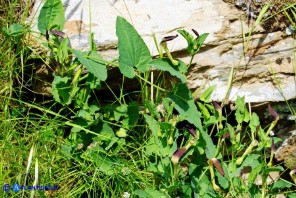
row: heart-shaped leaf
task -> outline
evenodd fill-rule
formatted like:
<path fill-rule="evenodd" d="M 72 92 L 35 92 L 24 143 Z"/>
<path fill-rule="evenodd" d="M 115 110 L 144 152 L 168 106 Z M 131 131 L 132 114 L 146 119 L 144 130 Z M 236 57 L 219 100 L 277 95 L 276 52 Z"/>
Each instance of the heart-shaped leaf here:
<path fill-rule="evenodd" d="M 40 32 L 44 35 L 46 34 L 46 30 L 50 30 L 52 29 L 59 30 L 63 30 L 65 21 L 64 10 L 64 8 L 61 0 L 47 0 L 43 6 L 40 12 L 40 14 L 38 18 L 38 28 Z"/>
<path fill-rule="evenodd" d="M 77 57 L 78 61 L 87 68 L 90 73 L 91 73 L 101 81 L 105 81 L 107 78 L 107 70 L 106 65 L 103 64 L 101 63 L 97 61 L 103 58 L 98 54 L 95 52 L 90 52 L 88 53 L 82 52 L 78 50 L 73 50 L 73 54 Z"/>
<path fill-rule="evenodd" d="M 123 75 L 129 78 L 133 78 L 135 75 L 134 66 L 141 72 L 146 72 L 149 68 L 147 64 L 151 59 L 151 55 L 148 48 L 142 38 L 134 28 L 128 21 L 123 18 L 118 16 L 116 23 L 116 33 L 118 37 L 119 62 L 119 69 Z"/>

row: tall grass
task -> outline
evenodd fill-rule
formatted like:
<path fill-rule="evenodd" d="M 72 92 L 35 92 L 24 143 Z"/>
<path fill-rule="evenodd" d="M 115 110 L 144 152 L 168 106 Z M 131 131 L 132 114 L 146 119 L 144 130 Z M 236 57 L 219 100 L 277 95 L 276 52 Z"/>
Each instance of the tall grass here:
<path fill-rule="evenodd" d="M 28 93 L 24 87 L 26 83 L 24 78 L 26 70 L 31 67 L 28 61 L 30 52 L 26 38 L 31 31 L 24 22 L 29 14 L 31 6 L 30 1 L 6 0 L 0 0 L 0 23 L 1 27 L 8 27 L 12 24 L 17 23 L 24 25 L 24 34 L 19 38 L 8 37 L 1 30 L 0 37 L 0 132 L 0 182 L 1 188 L 5 184 L 19 184 L 23 184 L 26 178 L 26 185 L 33 185 L 35 179 L 37 179 L 34 172 L 34 165 L 26 171 L 31 146 L 35 145 L 35 153 L 32 157 L 33 165 L 38 157 L 39 160 L 38 166 L 39 184 L 54 184 L 59 176 L 66 174 L 65 169 L 67 162 L 59 155 L 59 151 L 62 141 L 63 131 L 58 127 L 64 124 L 59 120 L 49 115 L 45 112 L 34 110 L 30 104 L 24 104 L 23 96 Z M 14 193 L 10 192 L 5 194 L 2 189 L 0 192 L 0 197 L 21 197 L 23 192 Z M 30 197 L 30 191 L 25 191 L 25 197 Z"/>

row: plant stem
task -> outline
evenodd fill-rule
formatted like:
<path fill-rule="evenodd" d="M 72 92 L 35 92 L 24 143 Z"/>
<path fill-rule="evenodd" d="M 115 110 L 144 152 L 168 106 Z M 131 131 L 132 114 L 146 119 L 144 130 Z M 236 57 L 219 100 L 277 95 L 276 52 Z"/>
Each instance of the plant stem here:
<path fill-rule="evenodd" d="M 195 55 L 192 55 L 189 63 L 187 67 L 187 71 L 192 64 L 192 60 L 193 61 Z"/>
<path fill-rule="evenodd" d="M 164 91 L 162 92 L 166 92 L 168 91 L 154 84 L 150 84 L 152 83 L 140 76 L 141 75 L 136 74 L 136 76 L 147 83 L 156 88 L 159 90 Z"/>

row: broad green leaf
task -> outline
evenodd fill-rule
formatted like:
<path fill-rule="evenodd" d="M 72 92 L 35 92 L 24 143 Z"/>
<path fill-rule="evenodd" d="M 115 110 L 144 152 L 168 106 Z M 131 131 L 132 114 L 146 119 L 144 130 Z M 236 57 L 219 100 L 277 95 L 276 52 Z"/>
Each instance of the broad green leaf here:
<path fill-rule="evenodd" d="M 196 51 L 194 48 L 194 39 L 192 35 L 185 30 L 183 29 L 178 30 L 176 31 L 181 34 L 186 40 L 188 45 L 187 48 L 187 50 L 190 55 L 194 55 Z"/>
<path fill-rule="evenodd" d="M 202 127 L 200 117 L 200 112 L 198 112 L 197 107 L 196 107 L 190 91 L 186 84 L 184 83 L 179 83 L 181 84 L 177 84 L 173 91 L 168 94 L 168 98 L 175 103 L 175 108 L 179 113 L 181 118 L 188 121 L 193 124 L 201 131 L 203 130 Z"/>
<path fill-rule="evenodd" d="M 86 79 L 86 85 L 88 85 L 91 90 L 96 89 L 98 89 L 100 86 L 100 81 L 99 79 L 95 77 L 95 75 L 90 73 Z"/>
<path fill-rule="evenodd" d="M 220 173 L 216 173 L 216 174 L 218 181 L 219 185 L 224 189 L 227 189 L 229 186 L 229 181 L 228 183 L 229 179 L 230 178 L 223 177 Z"/>
<path fill-rule="evenodd" d="M 21 35 L 24 34 L 25 30 L 24 26 L 20 24 L 16 23 L 14 23 L 7 28 L 5 27 L 1 29 L 9 36 L 16 37 Z"/>
<path fill-rule="evenodd" d="M 147 171 L 152 172 L 158 172 L 157 164 L 152 162 L 150 162 L 148 167 L 147 170 Z M 155 149 L 157 149 L 156 147 Z"/>
<path fill-rule="evenodd" d="M 114 145 L 116 145 L 120 148 L 122 145 L 122 143 L 118 137 L 116 137 L 111 127 L 107 124 L 106 123 L 102 124 L 100 123 L 94 127 L 94 131 L 101 135 L 94 138 L 93 137 L 93 142 L 94 144 L 98 143 L 101 146 L 107 146 L 102 148 L 104 148 L 104 150 L 108 150 Z M 113 148 L 113 155 L 116 155 L 115 150 L 117 150 Z M 92 148 L 95 150 L 96 150 L 96 148 Z"/>
<path fill-rule="evenodd" d="M 213 85 L 209 87 L 201 94 L 200 99 L 200 100 L 205 102 L 209 102 L 211 95 L 215 89 L 216 87 L 216 85 Z"/>
<path fill-rule="evenodd" d="M 69 40 L 70 39 L 67 38 L 63 39 L 59 47 L 58 48 L 57 54 L 58 62 L 62 63 L 69 57 L 68 52 L 68 48 Z"/>
<path fill-rule="evenodd" d="M 169 72 L 172 76 L 175 76 L 181 80 L 181 82 L 185 83 L 186 81 L 186 76 L 182 74 L 182 72 L 177 69 L 181 66 L 180 65 L 184 64 L 183 62 L 179 60 L 179 64 L 178 66 L 174 66 L 168 58 L 164 58 L 160 59 L 152 60 L 149 64 L 150 67 L 153 67 L 157 69 L 163 71 L 165 71 Z"/>
<path fill-rule="evenodd" d="M 199 36 L 195 38 L 189 33 L 185 30 L 181 29 L 182 30 L 177 30 L 186 40 L 188 44 L 187 50 L 190 55 L 193 56 L 199 51 L 205 40 L 209 34 L 208 33 L 204 33 Z"/>
<path fill-rule="evenodd" d="M 252 133 L 253 133 L 257 130 L 256 129 L 260 124 L 259 118 L 257 114 L 254 112 L 253 112 L 251 116 L 251 117 L 249 125 L 250 128 Z"/>
<path fill-rule="evenodd" d="M 155 105 L 152 101 L 148 100 L 145 100 L 144 104 L 145 106 L 145 108 L 147 108 L 151 115 L 157 119 L 160 119 L 160 113 L 158 112 L 156 104 Z"/>
<path fill-rule="evenodd" d="M 207 159 L 211 159 L 215 157 L 216 153 L 216 147 L 213 142 L 211 137 L 207 132 L 202 130 L 203 131 L 200 131 L 202 138 L 204 139 L 206 144 L 205 151 Z"/>
<path fill-rule="evenodd" d="M 249 167 L 254 168 L 260 164 L 258 158 L 261 156 L 257 154 L 249 154 L 244 160 L 242 164 L 239 168 L 237 168 L 235 172 L 232 172 L 232 177 L 236 175 L 239 175 L 241 170 L 245 167 L 247 166 L 251 166 Z"/>
<path fill-rule="evenodd" d="M 133 195 L 137 196 L 141 198 L 169 198 L 169 196 L 165 194 L 164 193 L 154 189 L 148 189 L 142 190 L 138 189 L 134 191 Z"/>
<path fill-rule="evenodd" d="M 260 139 L 258 146 L 256 150 L 259 151 L 268 147 L 271 147 L 272 141 L 272 139 L 267 135 L 265 130 L 260 127 L 262 126 L 260 126 L 258 131 L 258 135 Z"/>
<path fill-rule="evenodd" d="M 128 105 L 124 104 L 118 107 L 114 110 L 114 117 L 116 121 L 119 121 L 122 117 L 122 126 L 127 129 L 131 129 L 129 128 L 132 127 L 137 123 L 139 115 L 139 106 L 136 102 L 132 102 L 132 103 Z"/>
<path fill-rule="evenodd" d="M 281 166 L 276 166 L 278 167 L 272 167 L 264 169 L 262 173 L 266 175 L 267 175 L 271 172 L 283 172 L 284 170 L 285 169 Z"/>
<path fill-rule="evenodd" d="M 245 97 L 244 96 L 242 97 L 238 96 L 235 102 L 237 109 L 244 109 L 245 107 Z"/>
<path fill-rule="evenodd" d="M 198 111 L 189 89 L 185 83 L 181 83 L 177 85 L 176 86 L 172 92 L 168 94 L 168 98 L 174 102 L 175 104 L 175 109 L 179 112 L 180 116 L 181 119 L 186 120 L 191 123 L 195 125 L 200 132 L 202 136 L 206 143 L 206 155 L 208 159 L 215 157 L 216 149 L 211 138 L 204 130 L 202 126 L 200 116 L 200 112 Z"/>
<path fill-rule="evenodd" d="M 272 190 L 276 190 L 285 188 L 289 188 L 293 185 L 291 183 L 284 180 L 280 180 L 276 181 L 276 182 L 272 184 L 271 189 Z"/>
<path fill-rule="evenodd" d="M 123 105 L 116 107 L 114 111 L 114 117 L 116 121 L 119 121 L 121 117 L 127 116 L 127 111 L 128 105 L 124 104 Z"/>
<path fill-rule="evenodd" d="M 210 33 L 203 33 L 203 35 L 202 33 L 196 41 L 197 45 L 197 53 L 199 51 L 205 40 L 209 34 Z"/>
<path fill-rule="evenodd" d="M 163 107 L 164 107 L 166 111 L 166 116 L 165 116 L 166 118 L 167 123 L 169 121 L 168 119 L 173 113 L 174 108 L 175 104 L 172 102 L 171 101 L 169 98 L 164 98 L 162 102 L 163 102 Z"/>
<path fill-rule="evenodd" d="M 90 114 L 90 112 L 84 109 L 80 109 L 77 114 L 77 116 L 82 118 L 88 121 L 93 121 L 93 115 Z"/>
<path fill-rule="evenodd" d="M 151 130 L 152 134 L 154 137 L 157 144 L 159 144 L 158 137 L 158 131 L 160 130 L 160 126 L 158 122 L 152 117 L 146 114 L 145 113 L 144 117 L 148 125 L 150 130 Z"/>
<path fill-rule="evenodd" d="M 205 120 L 208 120 L 210 118 L 210 114 L 207 108 L 206 107 L 206 106 L 199 102 L 197 102 L 197 104 L 199 108 L 202 113 L 203 116 Z"/>
<path fill-rule="evenodd" d="M 242 122 L 248 122 L 250 118 L 249 113 L 245 105 L 245 97 L 240 97 L 238 96 L 235 103 L 237 108 L 235 114 L 236 118 L 236 122 L 237 121 L 240 126 Z"/>
<path fill-rule="evenodd" d="M 291 193 L 287 195 L 287 198 L 295 198 L 296 197 L 296 193 Z"/>
<path fill-rule="evenodd" d="M 97 112 L 101 109 L 100 108 L 98 104 L 91 104 L 89 107 L 89 112 L 93 115 L 97 114 L 95 113 Z"/>
<path fill-rule="evenodd" d="M 233 127 L 231 127 L 233 126 L 228 123 L 226 123 L 227 129 L 230 131 L 228 131 L 230 136 L 230 140 L 233 145 L 237 144 L 236 143 L 235 135 L 235 131 Z"/>
<path fill-rule="evenodd" d="M 145 146 L 145 155 L 148 156 L 153 156 L 154 154 L 156 155 L 160 155 L 160 153 L 158 143 L 156 143 L 155 138 L 151 136 L 146 145 Z"/>
<path fill-rule="evenodd" d="M 129 126 L 133 126 L 136 125 L 139 117 L 139 106 L 137 102 L 133 102 L 131 103 L 130 103 L 127 110 L 128 120 L 128 124 Z"/>
<path fill-rule="evenodd" d="M 90 85 L 86 84 L 88 85 L 77 89 L 75 96 L 74 104 L 76 108 L 80 108 L 87 109 L 88 107 L 88 101 L 90 97 L 91 90 Z"/>
<path fill-rule="evenodd" d="M 119 128 L 119 130 L 117 130 L 115 134 L 119 137 L 122 138 L 127 136 L 127 130 L 124 128 Z"/>
<path fill-rule="evenodd" d="M 211 197 L 208 195 L 206 195 L 212 191 L 213 189 L 212 185 L 207 175 L 205 174 L 201 174 L 197 176 L 193 175 L 192 177 L 193 177 L 191 184 L 193 189 L 197 195 L 194 197 L 203 197 L 201 198 L 207 197 Z M 215 197 L 217 196 L 212 196 Z"/>
<path fill-rule="evenodd" d="M 64 8 L 61 0 L 46 0 L 46 1 L 41 10 L 38 19 L 38 28 L 40 32 L 44 35 L 46 34 L 46 30 L 50 30 L 55 29 L 53 30 L 58 30 L 62 31 L 64 27 L 65 19 L 64 12 Z"/>
<path fill-rule="evenodd" d="M 158 166 L 157 167 L 159 172 L 164 173 L 166 173 L 170 171 L 171 170 L 170 167 L 171 162 L 170 157 L 164 157 L 163 159 L 158 162 Z M 161 154 L 161 151 L 160 152 Z"/>
<path fill-rule="evenodd" d="M 73 54 L 77 57 L 78 61 L 87 68 L 90 73 L 91 73 L 101 81 L 105 81 L 107 78 L 107 70 L 106 65 L 99 62 L 97 61 L 102 59 L 101 55 L 100 55 L 95 52 L 84 53 L 78 50 L 73 50 Z"/>
<path fill-rule="evenodd" d="M 249 183 L 252 184 L 253 184 L 255 180 L 261 171 L 263 167 L 263 165 L 261 164 L 257 165 L 259 166 L 254 167 L 249 175 L 248 180 Z"/>
<path fill-rule="evenodd" d="M 167 138 L 168 134 L 164 134 L 167 132 L 168 133 L 170 132 L 166 131 L 170 127 L 166 124 L 168 123 L 161 123 L 161 125 L 152 117 L 146 114 L 145 113 L 144 117 L 149 127 L 149 128 L 152 132 L 152 136 L 149 140 L 147 145 L 146 146 L 146 154 L 148 155 L 152 155 L 152 153 L 156 153 L 154 154 L 164 157 L 171 154 L 177 149 L 177 145 L 175 141 L 173 145 L 169 145 L 168 143 L 168 139 Z M 159 132 L 162 128 L 164 135 L 164 137 L 163 138 L 159 137 Z"/>
<path fill-rule="evenodd" d="M 188 43 L 188 44 L 193 43 L 194 39 L 194 37 L 189 33 L 185 30 L 184 29 L 180 29 L 176 31 L 181 34 L 186 40 Z"/>
<path fill-rule="evenodd" d="M 181 192 L 183 193 L 182 197 L 187 198 L 191 198 L 192 196 L 192 189 L 190 185 L 182 185 L 181 188 Z"/>
<path fill-rule="evenodd" d="M 169 123 L 164 122 L 160 124 L 161 131 L 163 135 L 163 138 L 161 140 L 161 144 L 159 146 L 160 155 L 163 157 L 170 155 L 171 155 L 176 151 L 177 147 L 176 142 L 173 142 L 173 144 L 169 144 L 168 141 L 169 136 L 174 129 L 174 127 Z"/>
<path fill-rule="evenodd" d="M 203 127 L 206 128 L 207 128 L 212 125 L 218 123 L 219 120 L 214 116 L 210 116 L 204 123 Z M 219 134 L 218 132 L 217 135 Z"/>
<path fill-rule="evenodd" d="M 127 128 L 125 129 L 130 129 L 130 128 L 135 126 L 137 123 L 139 116 L 139 106 L 136 102 L 132 102 L 127 108 L 126 116 L 125 117 L 123 121 L 122 122 L 123 127 Z"/>
<path fill-rule="evenodd" d="M 70 98 L 70 92 L 71 88 L 70 83 L 70 78 L 66 76 L 67 77 L 63 77 L 57 76 L 54 73 L 54 79 L 52 83 L 52 92 L 54 99 L 58 102 L 63 105 L 67 104 Z"/>
<path fill-rule="evenodd" d="M 253 168 L 259 164 L 258 158 L 261 156 L 257 154 L 249 154 L 245 159 L 242 164 L 241 167 L 245 166 L 249 166 Z"/>
<path fill-rule="evenodd" d="M 193 99 L 191 92 L 188 87 L 186 83 L 180 83 L 178 84 L 174 87 L 173 92 L 176 96 L 180 97 L 180 98 L 184 101 L 194 100 Z"/>
<path fill-rule="evenodd" d="M 75 125 L 80 127 L 87 128 L 87 127 L 89 123 L 88 121 L 83 118 L 79 118 L 75 120 Z M 74 127 L 71 128 L 71 135 L 81 131 L 83 129 L 74 126 Z M 76 135 L 74 135 L 74 138 L 76 138 Z"/>
<path fill-rule="evenodd" d="M 116 22 L 116 34 L 118 38 L 119 61 L 119 69 L 123 75 L 129 78 L 133 78 L 135 75 L 134 66 L 141 72 L 146 72 L 149 68 L 147 64 L 151 59 L 151 55 L 148 48 L 142 38 L 134 28 L 127 20 L 123 18 L 118 16 Z"/>

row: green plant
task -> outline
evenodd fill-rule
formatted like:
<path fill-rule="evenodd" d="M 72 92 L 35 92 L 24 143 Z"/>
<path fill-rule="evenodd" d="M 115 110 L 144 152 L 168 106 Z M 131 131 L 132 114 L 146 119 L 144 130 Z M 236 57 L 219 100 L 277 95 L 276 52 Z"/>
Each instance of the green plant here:
<path fill-rule="evenodd" d="M 295 187 L 292 183 L 282 179 L 274 182 L 272 186 L 266 184 L 269 172 L 283 172 L 284 168 L 267 160 L 267 150 L 273 150 L 273 141 L 268 132 L 277 124 L 278 114 L 269 106 L 269 112 L 276 117 L 268 128 L 263 128 L 256 113 L 249 112 L 243 97 L 238 97 L 231 112 L 225 112 L 224 103 L 210 102 L 211 95 L 217 86 L 211 86 L 199 95 L 197 102 L 186 83 L 186 73 L 192 62 L 193 58 L 202 46 L 208 35 L 207 33 L 200 35 L 193 29 L 194 37 L 185 30 L 177 30 L 188 42 L 187 50 L 191 57 L 189 65 L 174 57 L 168 49 L 169 41 L 178 37 L 176 36 L 166 37 L 159 43 L 154 39 L 160 54 L 159 58 L 153 58 L 142 38 L 130 23 L 122 17 L 117 17 L 116 26 L 119 56 L 111 61 L 105 59 L 95 50 L 94 35 L 90 34 L 90 51 L 81 51 L 70 47 L 69 40 L 63 32 L 64 18 L 63 6 L 60 0 L 47 0 L 41 10 L 38 27 L 45 40 L 43 45 L 47 47 L 51 55 L 43 57 L 54 69 L 52 87 L 53 101 L 44 106 L 24 101 L 21 96 L 15 100 L 12 93 L 8 98 L 20 104 L 19 109 L 10 114 L 9 120 L 3 121 L 1 127 L 7 131 L 15 130 L 13 124 L 24 129 L 26 141 L 22 143 L 22 138 L 17 139 L 22 154 L 17 165 L 26 164 L 26 168 L 20 168 L 25 176 L 20 173 L 12 182 L 36 184 L 38 177 L 40 183 L 48 181 L 59 184 L 60 189 L 51 196 L 59 197 L 64 196 L 73 197 L 77 196 L 100 197 L 118 197 L 131 195 L 137 197 L 236 197 L 243 196 L 265 197 L 281 192 L 286 194 Z M 119 92 L 115 92 L 106 82 L 108 75 L 107 66 L 121 71 L 123 81 Z M 137 79 L 142 89 L 138 91 L 127 92 L 122 88 L 125 78 Z M 18 25 L 12 25 L 3 30 L 13 42 L 22 28 Z M 104 85 L 115 99 L 108 103 L 100 98 L 100 90 Z M 178 79 L 169 87 L 163 83 L 164 72 Z M 3 156 L 7 156 L 10 140 L 9 133 L 5 133 L 7 137 L 3 138 Z M 30 173 L 30 163 L 35 160 L 35 174 Z M 242 176 L 246 169 L 251 169 L 246 181 Z M 254 184 L 260 175 L 262 179 L 261 187 Z M 36 192 L 40 196 L 47 196 L 46 192 Z M 13 169 L 0 178 L 6 179 Z M 6 112 L 12 112 L 7 103 Z M 10 166 L 1 161 L 1 167 Z M 231 115 L 235 122 L 231 123 Z M 13 150 L 12 155 L 18 151 Z M 154 73 L 157 69 L 159 74 Z"/>

